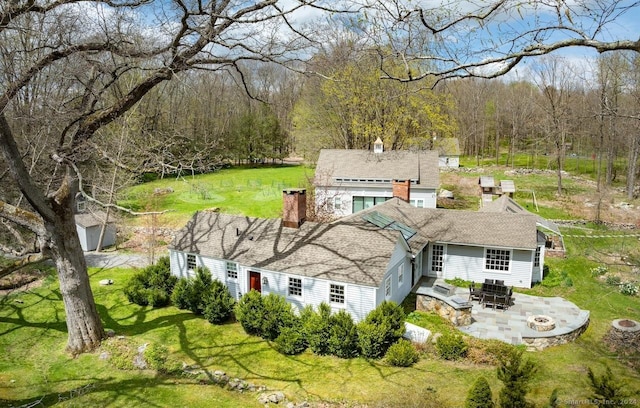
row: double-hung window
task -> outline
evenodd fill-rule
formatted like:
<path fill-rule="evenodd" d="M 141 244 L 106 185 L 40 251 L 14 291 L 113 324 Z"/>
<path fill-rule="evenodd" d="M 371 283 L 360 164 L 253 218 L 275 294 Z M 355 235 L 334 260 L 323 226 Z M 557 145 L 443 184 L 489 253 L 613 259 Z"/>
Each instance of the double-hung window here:
<path fill-rule="evenodd" d="M 302 280 L 301 278 L 289 277 L 288 288 L 288 295 L 291 296 L 295 296 L 299 297 L 302 296 Z"/>
<path fill-rule="evenodd" d="M 195 270 L 197 265 L 196 264 L 196 256 L 193 254 L 187 254 L 187 269 L 190 270 Z"/>
<path fill-rule="evenodd" d="M 330 292 L 329 297 L 330 303 L 334 303 L 343 304 L 345 303 L 345 289 L 344 285 L 334 284 L 330 284 Z"/>
<path fill-rule="evenodd" d="M 510 262 L 511 252 L 510 250 L 498 249 L 486 248 L 485 265 L 485 270 L 492 271 L 508 272 L 510 269 Z"/>
<path fill-rule="evenodd" d="M 403 284 L 404 278 L 404 263 L 398 266 L 398 286 L 400 286 Z"/>
<path fill-rule="evenodd" d="M 226 262 L 226 272 L 227 278 L 232 279 L 237 279 L 238 277 L 238 271 L 237 264 L 233 262 Z"/>

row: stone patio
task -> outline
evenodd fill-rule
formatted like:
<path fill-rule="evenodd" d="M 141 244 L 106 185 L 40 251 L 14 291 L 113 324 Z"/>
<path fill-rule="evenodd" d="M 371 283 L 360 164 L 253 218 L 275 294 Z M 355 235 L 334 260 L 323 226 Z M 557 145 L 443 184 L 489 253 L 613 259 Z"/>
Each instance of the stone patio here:
<path fill-rule="evenodd" d="M 560 297 L 543 297 L 514 293 L 512 306 L 505 310 L 499 309 L 485 308 L 477 301 L 471 302 L 471 325 L 457 326 L 460 331 L 481 339 L 496 339 L 515 345 L 526 344 L 529 350 L 541 350 L 547 347 L 573 341 L 588 328 L 590 315 L 589 311 L 582 310 L 570 301 Z M 555 320 L 555 328 L 547 331 L 538 331 L 529 327 L 527 323 L 527 318 L 538 315 L 548 317 Z M 441 280 L 424 279 L 413 290 L 418 295 L 429 296 L 433 294 L 432 287 L 434 283 Z M 455 293 L 451 297 L 468 299 L 469 291 L 464 288 L 456 288 Z"/>

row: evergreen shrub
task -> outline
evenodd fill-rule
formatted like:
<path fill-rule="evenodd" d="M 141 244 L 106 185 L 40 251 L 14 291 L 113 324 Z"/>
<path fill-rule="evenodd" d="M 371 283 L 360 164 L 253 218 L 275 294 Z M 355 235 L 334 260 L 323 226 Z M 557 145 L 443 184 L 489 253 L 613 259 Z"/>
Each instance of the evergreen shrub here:
<path fill-rule="evenodd" d="M 339 312 L 330 316 L 330 332 L 327 345 L 329 353 L 340 358 L 351 358 L 355 357 L 359 354 L 358 345 L 358 339 L 357 328 L 351 315 L 344 310 L 340 310 Z"/>
<path fill-rule="evenodd" d="M 295 324 L 297 319 L 290 305 L 283 296 L 282 296 L 271 293 L 266 296 L 264 296 L 262 302 L 263 308 L 263 312 L 261 332 L 260 336 L 267 340 L 275 340 L 279 335 L 282 328 L 291 327 Z"/>
<path fill-rule="evenodd" d="M 276 348 L 280 353 L 287 355 L 296 355 L 306 351 L 306 342 L 300 324 L 295 324 L 294 326 L 281 328 L 280 333 L 275 340 Z"/>
<path fill-rule="evenodd" d="M 331 308 L 328 304 L 323 302 L 318 307 L 316 312 L 311 306 L 305 307 L 302 311 L 300 316 L 302 327 L 308 346 L 314 354 L 321 355 L 325 355 L 330 353 L 329 348 L 329 342 L 331 322 Z"/>
<path fill-rule="evenodd" d="M 236 305 L 235 310 L 236 318 L 241 324 L 246 333 L 251 335 L 262 336 L 262 330 L 265 311 L 263 303 L 263 298 L 260 292 L 252 290 L 242 296 Z"/>
<path fill-rule="evenodd" d="M 417 362 L 419 358 L 418 353 L 412 343 L 405 339 L 400 339 L 399 341 L 389 347 L 385 356 L 386 361 L 393 366 L 402 367 L 407 367 L 411 366 Z"/>
<path fill-rule="evenodd" d="M 227 287 L 223 283 L 216 279 L 212 283 L 206 298 L 204 312 L 204 316 L 210 323 L 217 324 L 223 323 L 229 319 L 233 311 L 235 305 L 235 301 L 231 295 Z"/>
<path fill-rule="evenodd" d="M 482 377 L 477 378 L 473 385 L 470 389 L 467 395 L 465 402 L 465 408 L 494 408 L 495 404 L 492 399 L 492 392 L 489 384 L 487 380 L 484 376 L 480 376 Z"/>
<path fill-rule="evenodd" d="M 436 349 L 440 357 L 446 360 L 457 360 L 466 357 L 468 349 L 468 346 L 461 334 L 454 333 L 445 333 L 436 340 Z"/>
<path fill-rule="evenodd" d="M 178 278 L 170 274 L 169 257 L 161 257 L 156 264 L 148 266 L 131 278 L 124 290 L 124 292 L 130 302 L 143 306 L 150 305 L 153 307 L 161 307 L 166 306 L 170 303 L 171 295 Z"/>

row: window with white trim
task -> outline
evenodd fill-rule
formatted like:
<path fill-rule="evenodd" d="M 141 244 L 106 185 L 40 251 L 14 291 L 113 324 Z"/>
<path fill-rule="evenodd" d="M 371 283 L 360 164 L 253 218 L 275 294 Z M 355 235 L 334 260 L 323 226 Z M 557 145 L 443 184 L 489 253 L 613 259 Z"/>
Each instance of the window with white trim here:
<path fill-rule="evenodd" d="M 403 284 L 404 276 L 404 263 L 398 266 L 398 284 L 399 286 Z"/>
<path fill-rule="evenodd" d="M 345 289 L 344 285 L 334 284 L 330 284 L 330 294 L 329 299 L 331 303 L 335 303 L 344 304 L 345 302 Z"/>
<path fill-rule="evenodd" d="M 238 271 L 237 264 L 233 262 L 226 262 L 226 272 L 227 278 L 232 279 L 237 279 L 238 277 Z"/>
<path fill-rule="evenodd" d="M 411 205 L 418 208 L 423 208 L 425 207 L 425 203 L 424 199 L 411 199 L 410 202 Z"/>
<path fill-rule="evenodd" d="M 541 248 L 540 247 L 536 247 L 536 250 L 534 256 L 534 267 L 539 267 L 540 265 Z"/>
<path fill-rule="evenodd" d="M 289 277 L 288 281 L 288 295 L 291 296 L 302 296 L 302 280 L 301 278 Z"/>
<path fill-rule="evenodd" d="M 509 271 L 510 265 L 511 250 L 497 249 L 487 248 L 485 251 L 485 270 L 496 271 Z"/>
<path fill-rule="evenodd" d="M 387 298 L 391 297 L 392 291 L 392 287 L 391 276 L 388 276 L 385 280 L 385 297 Z"/>
<path fill-rule="evenodd" d="M 443 261 L 444 249 L 444 245 L 440 244 L 432 244 L 432 255 L 431 270 L 434 272 L 443 272 Z"/>
<path fill-rule="evenodd" d="M 334 210 L 341 210 L 342 208 L 342 203 L 341 198 L 340 196 L 336 196 L 335 198 L 334 196 L 334 201 L 333 206 Z"/>
<path fill-rule="evenodd" d="M 196 262 L 196 258 L 194 254 L 187 254 L 187 269 L 190 270 L 195 270 L 196 266 L 197 266 Z"/>

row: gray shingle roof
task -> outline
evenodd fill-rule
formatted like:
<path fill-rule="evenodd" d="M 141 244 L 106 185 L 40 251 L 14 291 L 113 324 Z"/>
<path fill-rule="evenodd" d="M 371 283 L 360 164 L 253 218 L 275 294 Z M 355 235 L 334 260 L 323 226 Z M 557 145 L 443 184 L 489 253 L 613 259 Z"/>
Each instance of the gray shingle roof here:
<path fill-rule="evenodd" d="M 323 224 L 307 222 L 297 229 L 283 227 L 280 219 L 261 219 L 229 215 L 212 212 L 198 212 L 194 216 L 185 227 L 179 231 L 171 245 L 171 249 L 198 254 L 219 259 L 232 260 L 245 265 L 293 274 L 378 287 L 382 281 L 395 246 L 402 238 L 398 231 L 383 230 L 361 223 L 346 223 Z"/>
<path fill-rule="evenodd" d="M 327 224 L 306 222 L 298 229 L 283 227 L 280 219 L 262 219 L 222 214 L 215 212 L 197 212 L 186 226 L 177 233 L 170 249 L 221 259 L 235 261 L 244 265 L 292 274 L 379 287 L 386 272 L 391 255 L 399 242 L 406 242 L 414 254 L 421 250 L 429 241 L 470 245 L 526 249 L 534 250 L 537 244 L 536 217 L 531 214 L 514 214 L 417 208 L 397 198 Z M 384 229 L 374 225 L 362 217 L 374 211 L 416 230 L 416 234 L 405 241 L 400 231 L 392 228 Z"/>
<path fill-rule="evenodd" d="M 540 216 L 530 212 L 521 206 L 511 198 L 505 195 L 504 195 L 491 202 L 487 202 L 479 211 L 484 212 L 503 213 L 526 214 L 533 215 L 536 219 L 538 225 L 558 235 L 561 235 L 558 225 Z"/>
<path fill-rule="evenodd" d="M 88 228 L 90 227 L 102 225 L 106 217 L 106 213 L 102 211 L 95 211 L 90 213 L 81 213 L 74 216 L 76 224 L 84 228 Z M 108 222 L 113 222 L 113 218 L 112 220 L 111 216 Z"/>
<path fill-rule="evenodd" d="M 455 243 L 469 245 L 527 249 L 535 249 L 537 245 L 536 224 L 536 217 L 532 214 L 513 214 L 424 208 L 417 208 L 397 198 L 346 217 L 347 220 L 359 217 L 368 212 L 377 211 L 392 219 L 405 224 L 416 230 L 417 234 L 408 242 L 413 250 L 419 249 L 428 242 L 433 242 Z"/>
<path fill-rule="evenodd" d="M 438 152 L 434 151 L 386 151 L 382 153 L 376 153 L 366 150 L 322 149 L 316 167 L 316 185 L 345 185 L 349 182 L 336 182 L 335 178 L 366 179 L 383 179 L 418 180 L 417 186 L 437 188 L 439 184 Z"/>

